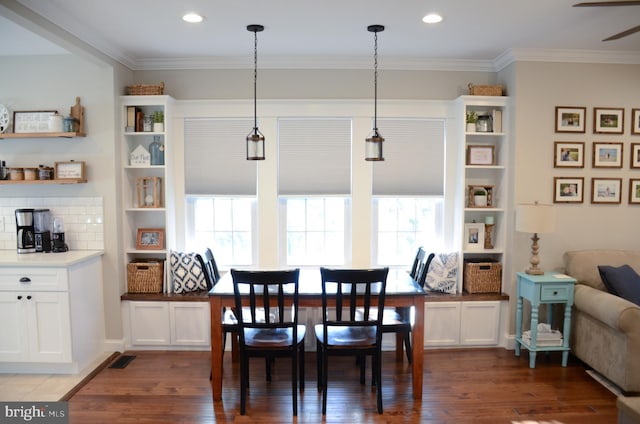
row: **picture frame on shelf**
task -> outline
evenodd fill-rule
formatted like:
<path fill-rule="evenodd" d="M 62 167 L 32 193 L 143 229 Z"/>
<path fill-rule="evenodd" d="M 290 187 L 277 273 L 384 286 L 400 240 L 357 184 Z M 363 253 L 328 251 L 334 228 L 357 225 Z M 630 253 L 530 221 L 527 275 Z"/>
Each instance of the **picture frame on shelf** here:
<path fill-rule="evenodd" d="M 584 150 L 585 142 L 566 142 L 556 141 L 554 144 L 554 168 L 584 168 Z"/>
<path fill-rule="evenodd" d="M 631 143 L 630 150 L 630 168 L 632 169 L 636 169 L 640 168 L 640 143 Z"/>
<path fill-rule="evenodd" d="M 591 191 L 591 203 L 596 204 L 604 203 L 611 204 L 617 204 L 621 203 L 621 192 L 622 178 L 592 178 Z"/>
<path fill-rule="evenodd" d="M 469 145 L 467 148 L 467 165 L 481 165 L 490 166 L 495 165 L 495 149 L 493 145 Z"/>
<path fill-rule="evenodd" d="M 584 177 L 554 177 L 554 203 L 583 203 L 584 185 Z"/>
<path fill-rule="evenodd" d="M 566 106 L 557 106 L 555 109 L 555 133 L 585 133 L 586 107 Z"/>
<path fill-rule="evenodd" d="M 631 124 L 631 134 L 634 135 L 640 135 L 640 108 L 633 108 L 631 112 L 631 117 L 632 119 Z"/>
<path fill-rule="evenodd" d="M 629 204 L 640 204 L 640 179 L 635 179 L 631 178 L 633 179 L 629 179 Z"/>
<path fill-rule="evenodd" d="M 623 142 L 593 142 L 592 165 L 593 168 L 622 168 L 623 150 Z"/>
<path fill-rule="evenodd" d="M 161 228 L 140 228 L 137 230 L 136 249 L 141 250 L 162 250 L 164 247 L 164 240 L 165 230 Z"/>
<path fill-rule="evenodd" d="M 594 108 L 594 127 L 593 132 L 596 134 L 623 134 L 624 130 L 624 108 Z"/>
<path fill-rule="evenodd" d="M 55 162 L 54 167 L 54 180 L 80 180 L 84 181 L 86 179 L 85 174 L 85 161 L 78 161 L 70 160 L 72 161 L 60 162 Z"/>
<path fill-rule="evenodd" d="M 467 251 L 478 251 L 484 249 L 485 225 L 484 223 L 477 223 L 465 223 L 464 234 L 464 249 Z"/>
<path fill-rule="evenodd" d="M 46 110 L 42 111 L 13 111 L 13 133 L 43 133 L 50 132 L 49 123 L 49 118 L 57 114 L 57 110 Z"/>

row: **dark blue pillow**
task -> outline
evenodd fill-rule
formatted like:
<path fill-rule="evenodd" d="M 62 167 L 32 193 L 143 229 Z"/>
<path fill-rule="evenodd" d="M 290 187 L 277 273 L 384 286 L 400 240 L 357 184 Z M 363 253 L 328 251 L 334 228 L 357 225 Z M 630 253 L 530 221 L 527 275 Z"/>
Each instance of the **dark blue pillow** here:
<path fill-rule="evenodd" d="M 628 265 L 624 265 L 619 267 L 606 266 L 600 265 L 598 268 L 602 280 L 605 286 L 610 293 L 630 301 L 640 306 L 640 275 L 632 268 Z"/>

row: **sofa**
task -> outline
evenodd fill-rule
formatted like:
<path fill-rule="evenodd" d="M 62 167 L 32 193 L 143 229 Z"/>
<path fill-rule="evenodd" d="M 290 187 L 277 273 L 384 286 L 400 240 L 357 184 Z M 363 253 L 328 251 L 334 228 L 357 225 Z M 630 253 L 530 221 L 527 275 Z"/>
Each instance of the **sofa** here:
<path fill-rule="evenodd" d="M 574 304 L 572 312 L 570 342 L 571 351 L 575 356 L 616 385 L 626 394 L 640 393 L 640 306 L 625 299 L 609 293 L 601 277 L 598 266 L 605 265 L 616 267 L 628 265 L 636 272 L 640 272 L 640 251 L 620 250 L 579 250 L 566 252 L 564 256 L 565 273 L 576 279 Z"/>

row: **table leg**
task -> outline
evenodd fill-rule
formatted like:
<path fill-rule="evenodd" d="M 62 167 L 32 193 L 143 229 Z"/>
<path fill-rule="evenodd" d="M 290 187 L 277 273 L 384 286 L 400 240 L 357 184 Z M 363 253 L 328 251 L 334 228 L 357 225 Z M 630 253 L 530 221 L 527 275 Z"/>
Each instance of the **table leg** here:
<path fill-rule="evenodd" d="M 417 298 L 415 306 L 415 321 L 412 333 L 412 355 L 413 353 L 412 370 L 413 399 L 422 400 L 423 378 L 424 354 L 424 300 L 421 296 Z"/>
<path fill-rule="evenodd" d="M 562 366 L 565 367 L 567 366 L 569 353 L 569 340 L 571 327 L 570 323 L 571 321 L 571 317 L 572 303 L 567 302 L 565 305 L 564 319 L 563 324 L 563 347 L 567 350 L 563 351 L 562 360 Z"/>
<path fill-rule="evenodd" d="M 516 332 L 515 353 L 515 357 L 519 357 L 521 353 L 521 346 L 520 342 L 522 335 L 522 330 L 523 308 L 523 298 L 519 295 L 517 296 L 516 313 Z"/>
<path fill-rule="evenodd" d="M 396 333 L 396 350 L 395 348 L 396 356 L 396 360 L 397 362 L 401 362 L 403 361 L 404 353 L 403 344 L 404 346 L 404 341 L 403 334 L 399 333 Z"/>
<path fill-rule="evenodd" d="M 222 345 L 222 307 L 220 303 L 220 298 L 216 296 L 209 296 L 210 305 L 211 325 L 211 377 L 212 395 L 214 401 L 222 399 L 222 362 L 223 358 Z"/>
<path fill-rule="evenodd" d="M 531 304 L 531 329 L 530 327 L 531 334 L 531 348 L 529 352 L 530 358 L 530 368 L 535 368 L 536 355 L 537 343 L 537 331 L 539 316 L 539 304 Z"/>

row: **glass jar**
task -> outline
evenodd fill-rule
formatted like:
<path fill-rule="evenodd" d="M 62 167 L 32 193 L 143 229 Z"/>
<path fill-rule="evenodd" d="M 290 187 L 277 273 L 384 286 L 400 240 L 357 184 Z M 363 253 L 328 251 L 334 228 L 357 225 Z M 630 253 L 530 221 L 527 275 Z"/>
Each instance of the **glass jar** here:
<path fill-rule="evenodd" d="M 153 119 L 151 115 L 147 115 L 149 116 L 144 116 L 143 121 L 143 131 L 146 132 L 151 132 L 153 129 Z"/>
<path fill-rule="evenodd" d="M 492 119 L 491 115 L 479 115 L 476 124 L 476 131 L 479 132 L 491 132 L 493 131 L 492 124 Z"/>
<path fill-rule="evenodd" d="M 150 165 L 164 165 L 164 145 L 160 141 L 161 138 L 158 136 L 154 136 L 154 141 L 149 145 L 150 159 Z"/>

